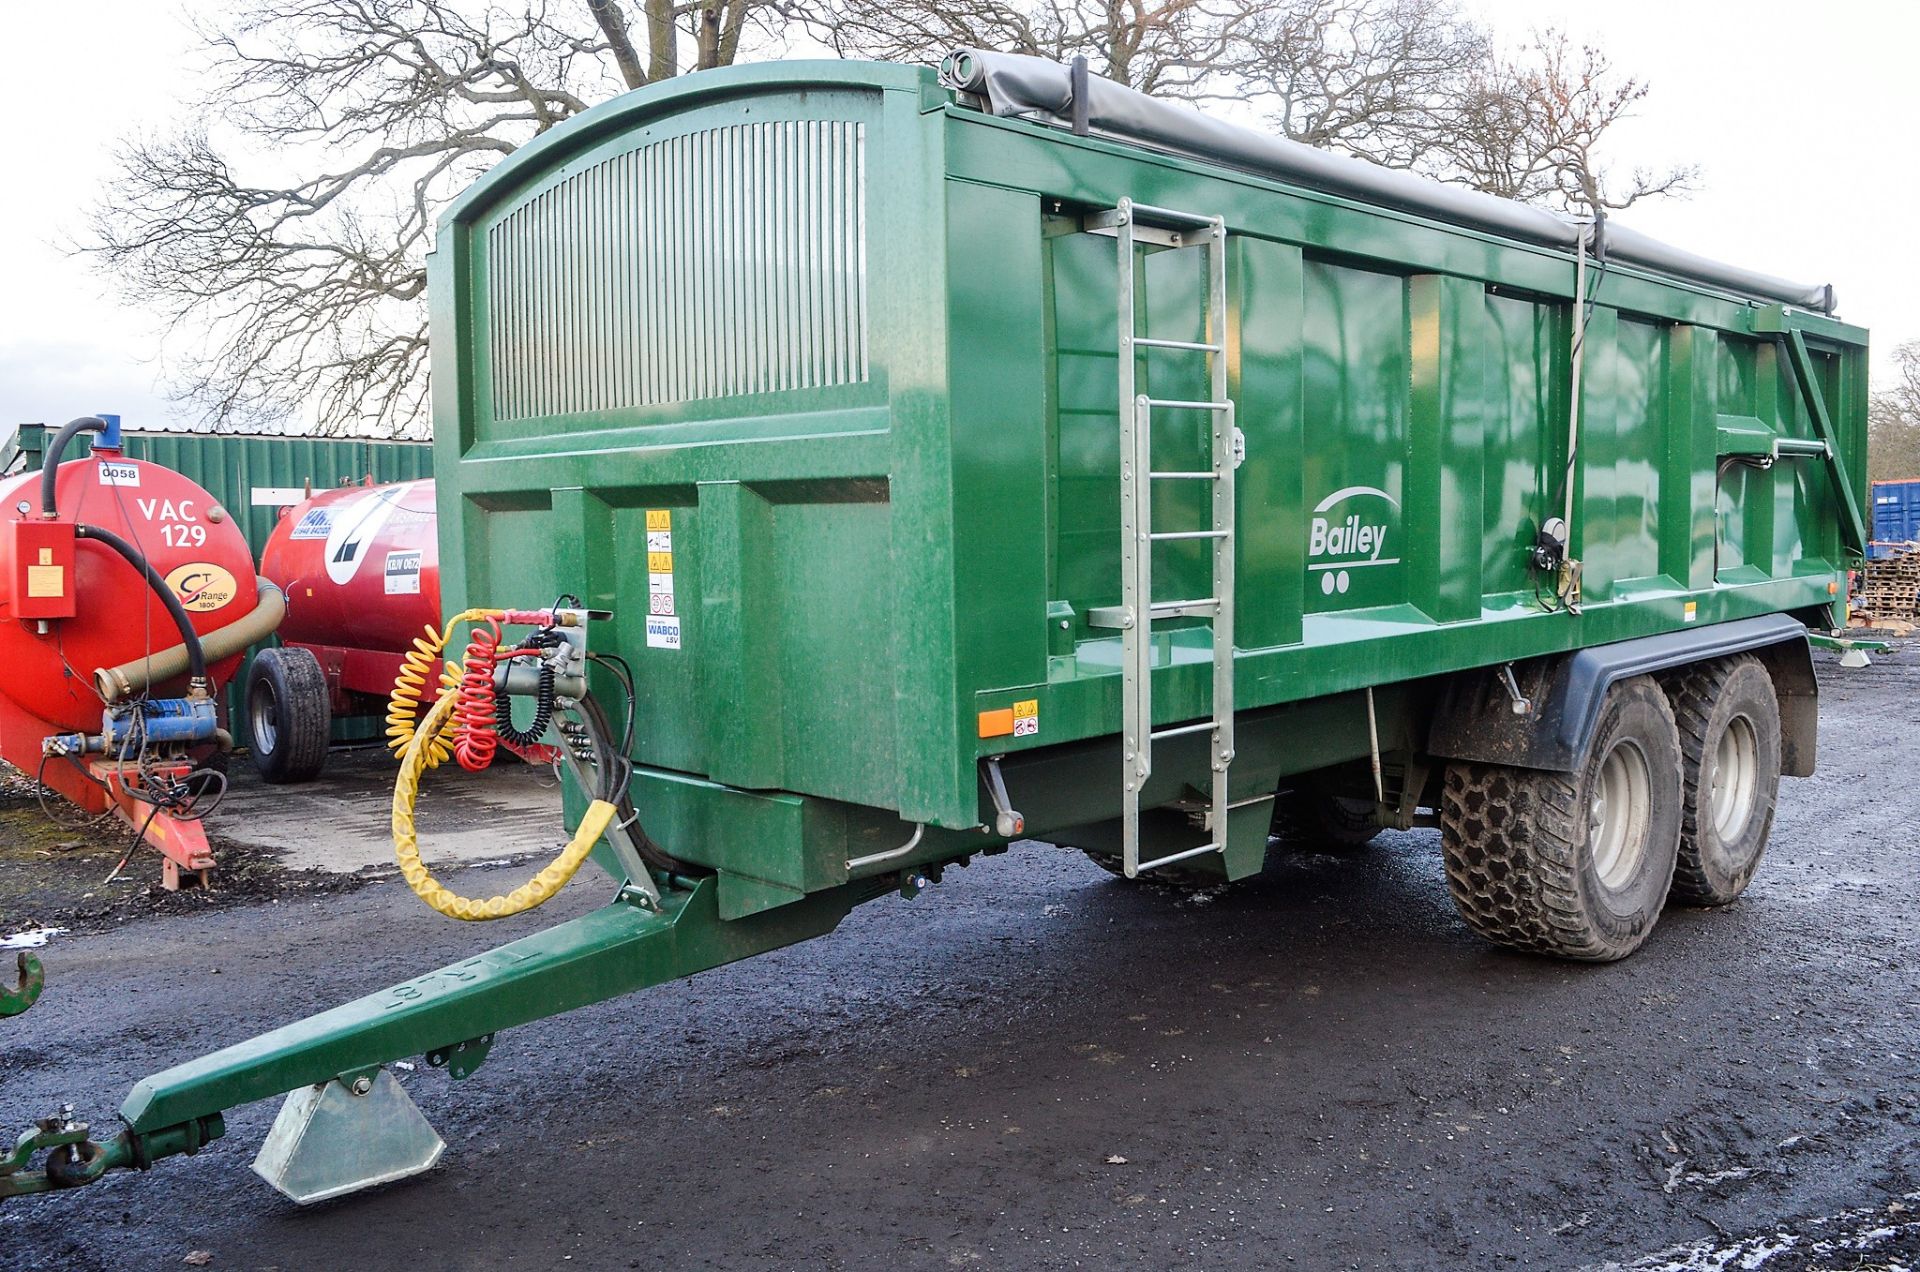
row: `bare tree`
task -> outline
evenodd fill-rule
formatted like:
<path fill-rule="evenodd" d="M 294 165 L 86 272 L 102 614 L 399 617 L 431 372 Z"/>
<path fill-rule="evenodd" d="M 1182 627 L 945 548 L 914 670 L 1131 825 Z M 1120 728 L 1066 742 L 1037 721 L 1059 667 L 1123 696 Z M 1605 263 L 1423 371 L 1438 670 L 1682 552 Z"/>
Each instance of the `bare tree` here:
<path fill-rule="evenodd" d="M 297 421 L 296 427 L 420 436 L 428 431 L 424 259 L 440 209 L 500 157 L 601 99 L 691 69 L 721 65 L 803 23 L 844 54 L 932 62 L 954 45 L 975 45 L 1065 60 L 1084 52 L 1100 73 L 1149 93 L 1195 99 L 1228 95 L 1254 102 L 1286 136 L 1521 199 L 1579 208 L 1614 208 L 1687 187 L 1693 172 L 1639 173 L 1615 189 L 1596 157 L 1603 135 L 1647 95 L 1644 83 L 1616 75 L 1600 53 L 1548 34 L 1516 58 L 1496 59 L 1485 35 L 1448 0 L 243 0 L 203 27 L 215 83 L 181 130 L 131 141 L 82 245 L 129 300 L 166 320 L 177 390 L 210 424 Z"/>
<path fill-rule="evenodd" d="M 1616 123 L 1630 116 L 1651 91 L 1646 82 L 1618 74 L 1602 51 L 1588 45 L 1574 46 L 1563 32 L 1537 33 L 1516 57 L 1489 59 L 1466 89 L 1443 177 L 1501 197 L 1591 214 L 1623 209 L 1645 198 L 1685 194 L 1695 188 L 1699 173 L 1693 165 L 1657 170 L 1635 167 L 1622 183 L 1615 183 L 1600 155 L 1603 139 Z"/>
<path fill-rule="evenodd" d="M 1895 377 L 1892 383 L 1873 393 L 1870 400 L 1868 435 L 1868 464 L 1870 477 L 1876 481 L 1920 476 L 1920 340 L 1899 345 L 1894 354 Z"/>
<path fill-rule="evenodd" d="M 1451 151 L 1461 122 L 1466 86 L 1482 75 L 1492 56 L 1486 36 L 1448 0 L 1312 0 L 1261 8 L 1244 72 L 1238 77 L 1240 89 L 1264 110 L 1268 122 L 1284 136 L 1314 146 L 1346 152 L 1391 167 L 1446 173 L 1453 165 Z"/>
<path fill-rule="evenodd" d="M 505 154 L 600 99 L 680 72 L 682 33 L 694 41 L 693 67 L 733 60 L 759 0 L 644 0 L 632 11 L 645 35 L 644 55 L 629 31 L 630 0 L 531 0 L 517 10 L 489 0 L 257 0 L 200 31 L 212 55 L 216 83 L 177 134 L 143 137 L 123 147 L 118 176 L 91 217 L 87 250 L 131 302 L 163 315 L 172 339 L 178 391 L 212 424 L 280 421 L 302 408 L 319 431 L 427 432 L 424 258 L 440 207 Z"/>
<path fill-rule="evenodd" d="M 1150 94 L 1183 97 L 1205 95 L 1251 55 L 1247 38 L 1256 24 L 1260 6 L 1250 0 L 1010 0 L 806 0 L 795 10 L 839 55 L 906 62 L 935 62 L 951 48 L 968 46 L 1066 61 L 1085 54 L 1094 73 Z"/>

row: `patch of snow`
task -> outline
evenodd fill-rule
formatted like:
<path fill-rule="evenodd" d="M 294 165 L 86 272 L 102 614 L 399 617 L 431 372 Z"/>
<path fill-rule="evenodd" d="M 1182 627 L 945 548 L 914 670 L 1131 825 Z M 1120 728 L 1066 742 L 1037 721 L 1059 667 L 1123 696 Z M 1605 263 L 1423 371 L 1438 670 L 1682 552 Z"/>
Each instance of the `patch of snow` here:
<path fill-rule="evenodd" d="M 42 927 L 29 929 L 0 938 L 0 950 L 30 949 L 45 946 L 52 936 L 64 934 L 68 929 L 56 927 Z"/>

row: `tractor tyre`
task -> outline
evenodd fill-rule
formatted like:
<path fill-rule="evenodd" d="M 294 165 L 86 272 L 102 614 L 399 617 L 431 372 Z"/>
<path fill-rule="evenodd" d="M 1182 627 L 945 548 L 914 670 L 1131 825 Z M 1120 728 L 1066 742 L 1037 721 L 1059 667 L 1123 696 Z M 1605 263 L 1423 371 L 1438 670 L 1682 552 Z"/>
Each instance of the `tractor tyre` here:
<path fill-rule="evenodd" d="M 1770 835 L 1781 772 L 1781 729 L 1778 701 L 1771 675 L 1757 658 L 1747 655 L 1690 665 L 1662 677 L 1679 729 L 1683 764 L 1679 855 L 1672 888 L 1672 899 L 1685 904 L 1711 907 L 1731 904 L 1753 879 Z"/>
<path fill-rule="evenodd" d="M 1517 949 L 1582 961 L 1613 961 L 1631 954 L 1646 940 L 1662 911 L 1674 873 L 1680 837 L 1681 747 L 1672 709 L 1660 685 L 1648 675 L 1622 681 L 1609 691 L 1578 771 L 1562 773 L 1466 762 L 1447 765 L 1441 811 L 1443 853 L 1451 898 L 1470 928 L 1491 941 Z"/>

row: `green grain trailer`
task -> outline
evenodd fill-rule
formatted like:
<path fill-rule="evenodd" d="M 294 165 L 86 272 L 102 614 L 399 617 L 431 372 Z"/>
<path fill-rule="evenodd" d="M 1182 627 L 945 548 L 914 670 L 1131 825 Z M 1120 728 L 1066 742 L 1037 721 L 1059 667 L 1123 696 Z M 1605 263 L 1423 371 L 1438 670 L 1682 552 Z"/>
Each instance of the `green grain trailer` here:
<path fill-rule="evenodd" d="M 102 1146 L 53 1121 L 23 1146 L 58 1145 L 46 1172 L 0 1174 L 0 1195 L 86 1180 L 206 1142 L 227 1107 L 294 1089 L 261 1168 L 290 1192 L 324 1196 L 423 1167 L 439 1148 L 382 1064 L 415 1053 L 466 1077 L 504 1028 L 830 931 L 855 903 L 937 882 L 944 867 L 1025 837 L 1084 851 L 1126 876 L 1235 879 L 1260 870 L 1274 828 L 1361 841 L 1382 827 L 1439 824 L 1453 899 L 1474 930 L 1513 946 L 1581 959 L 1616 959 L 1640 945 L 1668 899 L 1722 905 L 1746 886 L 1770 827 L 1778 775 L 1812 771 L 1815 695 L 1804 625 L 1834 626 L 1861 541 L 1867 338 L 1831 316 L 1832 293 L 1724 266 L 1644 240 L 1255 136 L 1047 63 L 966 53 L 930 69 L 796 62 L 699 73 L 627 95 L 542 136 L 491 171 L 444 218 L 431 279 L 442 560 L 449 603 L 533 607 L 569 592 L 599 611 L 587 639 L 631 668 L 637 708 L 627 792 L 639 821 L 595 850 L 623 886 L 592 914 L 142 1081 L 121 1108 L 128 1129 Z M 595 697 L 623 697 L 615 663 L 592 672 Z"/>

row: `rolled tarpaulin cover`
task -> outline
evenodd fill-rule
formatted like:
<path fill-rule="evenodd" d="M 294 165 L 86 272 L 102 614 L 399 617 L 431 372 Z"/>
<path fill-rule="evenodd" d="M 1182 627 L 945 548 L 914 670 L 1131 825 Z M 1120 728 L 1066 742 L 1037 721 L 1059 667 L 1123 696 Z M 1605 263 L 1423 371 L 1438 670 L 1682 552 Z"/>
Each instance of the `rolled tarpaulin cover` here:
<path fill-rule="evenodd" d="M 1583 222 L 1554 212 L 1373 164 L 1215 119 L 1185 105 L 1157 99 L 1101 77 L 1088 75 L 1083 115 L 1091 134 L 1229 166 L 1305 187 L 1541 245 L 1574 250 L 1587 229 Z M 995 115 L 1069 126 L 1075 115 L 1070 68 L 1040 57 L 964 48 L 948 53 L 939 68 L 943 85 L 982 99 L 985 110 Z M 1602 248 L 1611 259 L 1754 298 L 1831 314 L 1836 304 L 1831 286 L 1803 284 L 1717 262 L 1638 233 L 1607 218 Z"/>

